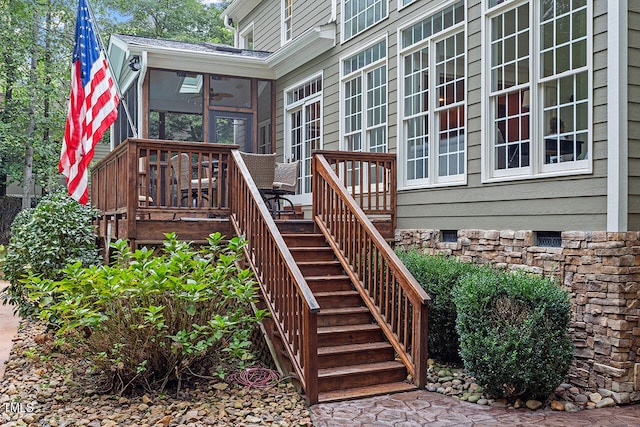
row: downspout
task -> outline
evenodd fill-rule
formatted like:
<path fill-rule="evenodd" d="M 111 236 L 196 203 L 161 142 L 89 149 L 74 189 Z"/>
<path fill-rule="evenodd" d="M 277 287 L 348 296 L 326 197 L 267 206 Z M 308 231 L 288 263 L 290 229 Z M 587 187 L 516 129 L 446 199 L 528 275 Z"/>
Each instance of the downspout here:
<path fill-rule="evenodd" d="M 337 21 L 337 0 L 331 0 L 331 16 L 329 21 L 327 22 L 330 23 L 336 23 Z"/>
<path fill-rule="evenodd" d="M 233 25 L 233 20 L 230 16 L 225 14 L 223 22 L 225 27 L 234 33 L 234 47 L 238 47 L 239 45 L 239 35 L 236 29 Z"/>

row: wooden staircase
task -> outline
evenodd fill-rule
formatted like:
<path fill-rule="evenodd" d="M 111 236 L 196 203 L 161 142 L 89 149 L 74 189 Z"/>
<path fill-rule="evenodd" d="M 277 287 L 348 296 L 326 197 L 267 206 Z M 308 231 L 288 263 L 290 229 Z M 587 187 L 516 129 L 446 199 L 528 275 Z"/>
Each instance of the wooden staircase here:
<path fill-rule="evenodd" d="M 322 234 L 317 233 L 313 221 L 278 221 L 278 227 L 298 266 L 320 306 L 317 325 L 318 402 L 327 402 L 417 389 L 415 385 L 407 382 L 407 370 L 404 364 L 397 359 L 393 347 L 387 342 L 379 325 L 375 323 L 369 310 L 364 304 L 360 295 L 353 287 L 348 276 Z"/>

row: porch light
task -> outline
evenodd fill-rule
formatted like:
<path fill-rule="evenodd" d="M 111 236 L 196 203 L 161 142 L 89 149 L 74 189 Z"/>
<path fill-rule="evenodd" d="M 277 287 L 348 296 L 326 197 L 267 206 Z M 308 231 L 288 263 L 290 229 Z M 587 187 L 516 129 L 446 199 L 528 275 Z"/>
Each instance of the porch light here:
<path fill-rule="evenodd" d="M 140 71 L 141 67 L 140 60 L 140 56 L 138 55 L 133 55 L 129 62 L 129 68 L 133 71 L 135 72 Z"/>

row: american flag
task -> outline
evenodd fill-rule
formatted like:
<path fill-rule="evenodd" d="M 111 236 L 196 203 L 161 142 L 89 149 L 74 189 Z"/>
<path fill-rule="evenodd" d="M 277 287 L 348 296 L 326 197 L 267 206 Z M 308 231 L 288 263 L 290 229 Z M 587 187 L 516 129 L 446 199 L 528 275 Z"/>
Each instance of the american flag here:
<path fill-rule="evenodd" d="M 67 117 L 59 166 L 59 170 L 66 178 L 69 195 L 82 204 L 88 203 L 88 167 L 93 157 L 95 145 L 117 117 L 118 95 L 106 61 L 95 34 L 88 6 L 87 0 L 79 0 L 72 65 L 70 103 Z"/>

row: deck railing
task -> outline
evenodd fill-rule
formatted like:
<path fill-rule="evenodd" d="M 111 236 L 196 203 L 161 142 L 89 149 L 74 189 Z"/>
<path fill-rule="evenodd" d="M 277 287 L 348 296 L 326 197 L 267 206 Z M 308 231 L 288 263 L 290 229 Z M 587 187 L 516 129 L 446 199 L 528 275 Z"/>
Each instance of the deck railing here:
<path fill-rule="evenodd" d="M 340 179 L 340 181 L 360 207 L 364 213 L 370 217 L 387 218 L 390 222 L 391 231 L 396 229 L 396 196 L 397 192 L 396 179 L 396 163 L 394 154 L 384 153 L 354 152 L 339 151 L 317 150 L 315 154 L 323 156 Z"/>
<path fill-rule="evenodd" d="M 238 151 L 233 150 L 233 161 L 229 162 L 231 220 L 239 235 L 244 235 L 248 241 L 247 258 L 257 276 L 264 297 L 294 369 L 305 391 L 307 399 L 312 405 L 318 401 L 317 334 L 317 314 L 320 308 L 275 223 Z"/>
<path fill-rule="evenodd" d="M 91 194 L 92 204 L 105 215 L 126 214 L 129 236 L 135 236 L 136 219 L 156 217 L 162 219 L 167 218 L 178 218 L 183 216 L 206 217 L 229 214 L 228 193 L 226 189 L 227 172 L 230 152 L 238 146 L 217 144 L 152 140 L 128 139 L 113 150 L 92 169 Z"/>
<path fill-rule="evenodd" d="M 312 217 L 333 248 L 359 292 L 418 386 L 426 385 L 427 357 L 427 313 L 429 297 L 390 248 L 368 218 L 366 214 L 387 213 L 395 206 L 395 156 L 386 154 L 362 153 L 315 152 L 312 159 L 313 187 Z M 392 204 L 386 204 L 387 198 L 391 198 Z M 372 196 L 361 190 L 369 189 Z"/>

